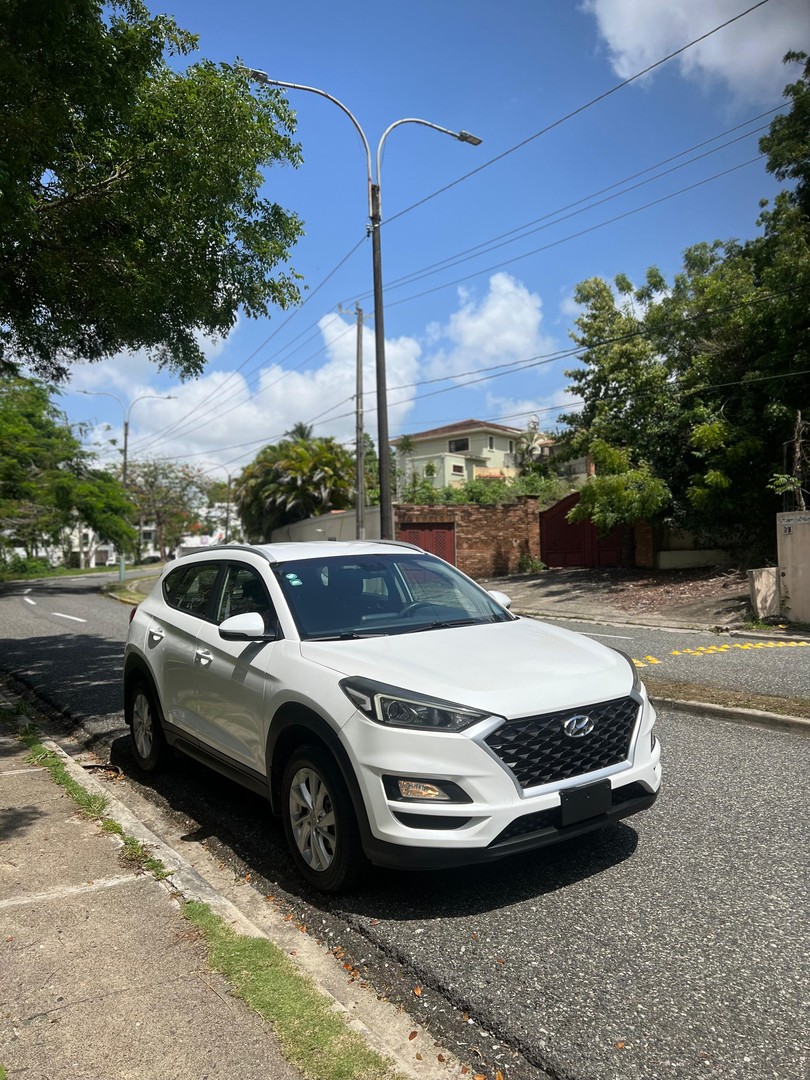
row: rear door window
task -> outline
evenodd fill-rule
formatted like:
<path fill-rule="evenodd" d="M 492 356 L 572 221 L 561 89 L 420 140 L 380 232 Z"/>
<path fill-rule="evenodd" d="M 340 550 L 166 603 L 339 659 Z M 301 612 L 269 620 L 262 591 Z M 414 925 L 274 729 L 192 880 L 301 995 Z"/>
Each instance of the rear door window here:
<path fill-rule="evenodd" d="M 163 584 L 163 594 L 167 604 L 175 609 L 204 618 L 209 618 L 209 612 L 212 596 L 221 565 L 216 562 L 204 562 L 184 567 L 179 567 L 167 576 Z"/>

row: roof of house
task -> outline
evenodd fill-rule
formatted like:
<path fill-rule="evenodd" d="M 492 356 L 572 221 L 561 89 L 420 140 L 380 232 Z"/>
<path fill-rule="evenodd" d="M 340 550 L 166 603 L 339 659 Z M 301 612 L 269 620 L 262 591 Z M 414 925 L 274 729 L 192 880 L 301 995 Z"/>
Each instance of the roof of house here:
<path fill-rule="evenodd" d="M 407 435 L 410 440 L 416 441 L 476 431 L 497 432 L 518 435 L 522 434 L 522 429 L 505 426 L 500 424 L 472 419 L 469 419 L 440 427 Z M 391 440 L 394 445 L 406 436 L 401 435 Z"/>

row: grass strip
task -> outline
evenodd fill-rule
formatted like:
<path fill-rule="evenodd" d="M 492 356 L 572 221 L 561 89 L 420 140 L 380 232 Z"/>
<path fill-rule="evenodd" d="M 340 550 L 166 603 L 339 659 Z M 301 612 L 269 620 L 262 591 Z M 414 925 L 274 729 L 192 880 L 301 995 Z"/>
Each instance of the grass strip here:
<path fill-rule="evenodd" d="M 783 715 L 810 718 L 810 699 L 803 697 L 775 696 L 708 686 L 695 683 L 680 682 L 661 679 L 645 671 L 643 679 L 651 698 L 666 697 L 681 701 L 691 701 L 724 706 L 731 708 L 753 709 Z"/>
<path fill-rule="evenodd" d="M 170 877 L 171 873 L 160 860 L 153 856 L 142 842 L 124 832 L 119 823 L 103 814 L 109 802 L 105 796 L 89 792 L 70 775 L 61 757 L 44 746 L 30 729 L 22 728 L 18 733 L 23 742 L 29 747 L 28 762 L 46 769 L 54 782 L 61 786 L 74 801 L 83 815 L 98 822 L 103 831 L 120 836 L 122 843 L 121 859 L 126 865 L 151 873 L 158 881 Z"/>
<path fill-rule="evenodd" d="M 202 934 L 208 946 L 210 966 L 228 980 L 237 995 L 271 1024 L 285 1058 L 312 1080 L 402 1080 L 392 1062 L 367 1046 L 362 1037 L 347 1026 L 342 1014 L 335 1011 L 332 1003 L 303 977 L 279 948 L 267 939 L 238 935 L 205 904 L 188 900 L 183 906 L 184 914 Z"/>
<path fill-rule="evenodd" d="M 20 738 L 29 748 L 28 761 L 32 764 L 46 769 L 53 780 L 63 788 L 76 803 L 81 813 L 92 819 L 101 819 L 107 806 L 107 800 L 105 796 L 89 792 L 69 774 L 62 759 L 57 754 L 43 746 L 36 735 L 24 728 L 20 732 Z"/>

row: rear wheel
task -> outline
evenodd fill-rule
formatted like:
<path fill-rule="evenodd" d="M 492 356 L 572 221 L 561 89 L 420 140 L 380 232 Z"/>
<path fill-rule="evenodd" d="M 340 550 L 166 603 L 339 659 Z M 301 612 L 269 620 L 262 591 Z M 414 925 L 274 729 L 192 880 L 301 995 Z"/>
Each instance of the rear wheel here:
<path fill-rule="evenodd" d="M 138 679 L 128 687 L 125 703 L 126 720 L 131 730 L 134 757 L 139 767 L 148 772 L 157 771 L 165 764 L 169 754 L 169 748 L 166 742 L 161 723 L 159 711 L 153 693 L 144 680 Z"/>
<path fill-rule="evenodd" d="M 308 883 L 321 891 L 333 893 L 348 890 L 355 882 L 366 861 L 362 851 L 355 813 L 344 780 L 333 758 L 319 747 L 305 746 L 295 752 L 286 766 L 282 782 L 282 814 L 286 838 L 296 867 Z"/>

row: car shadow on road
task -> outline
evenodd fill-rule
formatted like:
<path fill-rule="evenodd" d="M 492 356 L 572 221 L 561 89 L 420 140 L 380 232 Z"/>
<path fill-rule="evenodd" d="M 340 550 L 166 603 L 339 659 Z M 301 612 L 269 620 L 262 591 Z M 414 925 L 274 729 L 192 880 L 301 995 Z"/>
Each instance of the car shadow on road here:
<path fill-rule="evenodd" d="M 370 867 L 361 885 L 350 894 L 333 897 L 313 891 L 299 877 L 290 859 L 279 819 L 273 817 L 267 802 L 214 772 L 178 753 L 170 769 L 159 774 L 144 774 L 134 764 L 129 737 L 116 739 L 111 748 L 111 763 L 118 765 L 141 790 L 182 820 L 188 841 L 203 842 L 233 866 L 237 873 L 250 874 L 253 885 L 265 893 L 280 889 L 319 911 L 354 916 L 361 922 L 379 917 L 382 908 L 388 921 L 476 914 L 552 893 L 611 869 L 633 855 L 638 843 L 638 833 L 622 821 L 587 835 L 546 848 L 501 859 L 493 863 L 431 871 L 397 871 Z"/>

